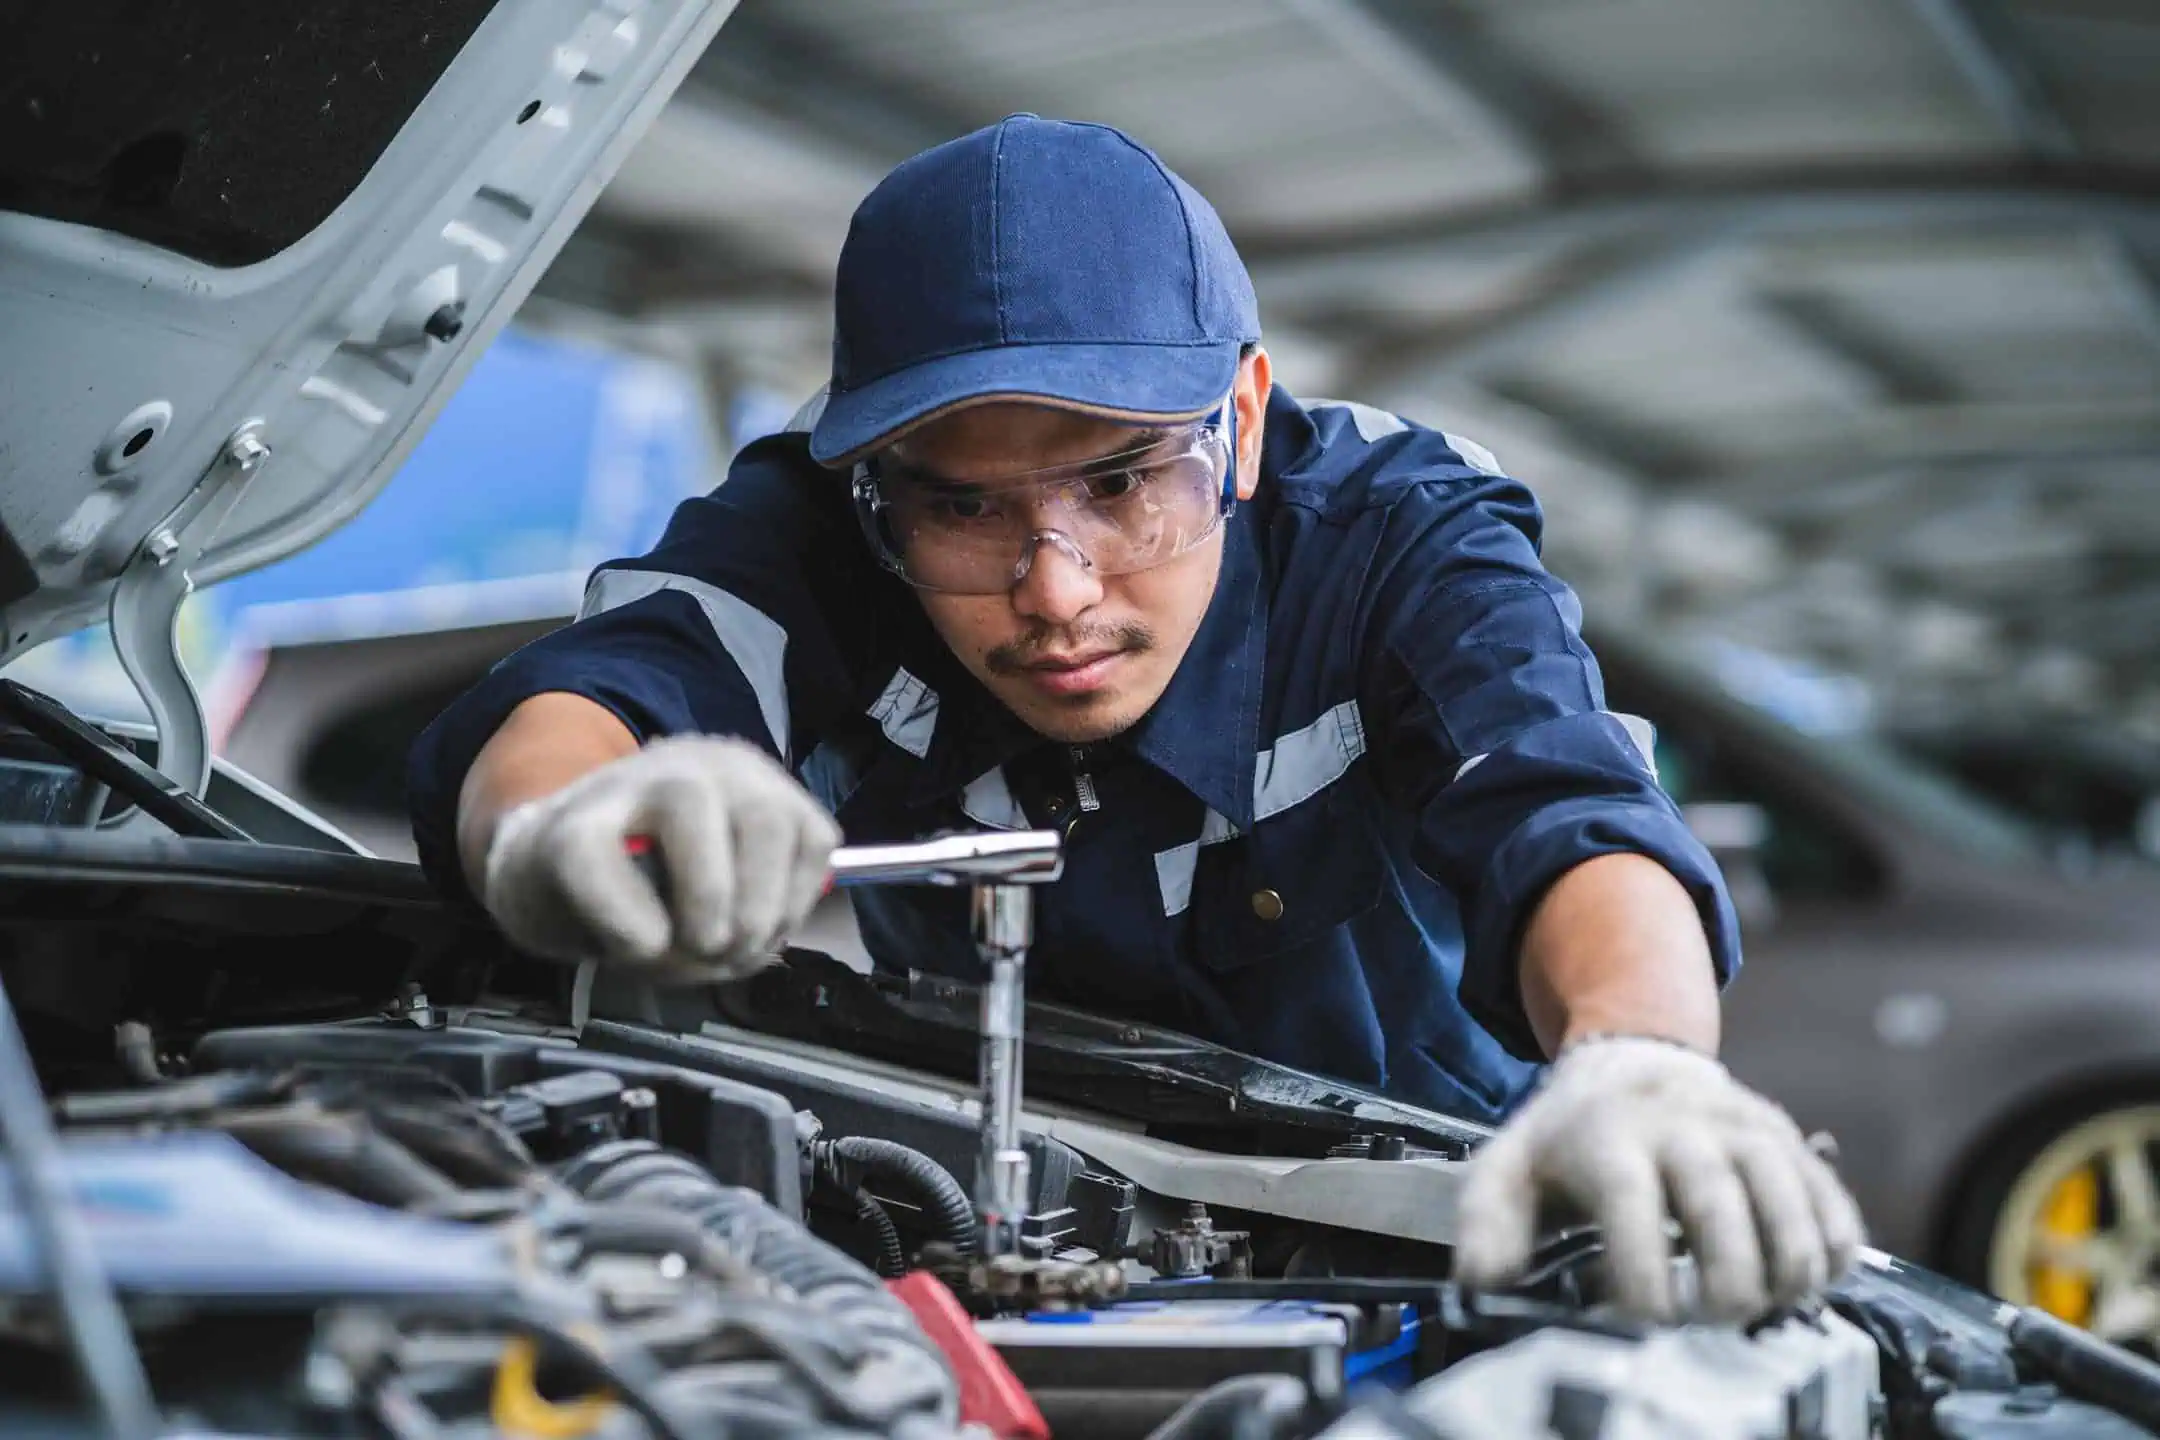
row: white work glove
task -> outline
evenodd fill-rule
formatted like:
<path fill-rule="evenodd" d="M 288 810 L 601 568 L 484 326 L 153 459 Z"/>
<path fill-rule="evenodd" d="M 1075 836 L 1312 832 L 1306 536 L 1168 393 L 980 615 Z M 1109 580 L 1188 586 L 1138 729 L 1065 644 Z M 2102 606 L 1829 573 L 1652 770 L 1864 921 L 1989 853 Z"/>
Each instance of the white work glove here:
<path fill-rule="evenodd" d="M 1678 1044 L 1648 1038 L 1599 1037 L 1565 1048 L 1529 1101 L 1470 1161 L 1459 1206 L 1455 1277 L 1472 1287 L 1502 1284 L 1520 1274 L 1529 1259 L 1542 1203 L 1560 1201 L 1601 1225 L 1614 1302 L 1627 1313 L 1664 1322 L 1683 1317 L 1739 1323 L 1801 1299 L 1846 1271 L 1864 1237 L 1857 1207 L 1831 1167 L 1782 1108 L 1741 1084 L 1715 1059 Z M 1678 1221 L 1698 1267 L 1699 1305 L 1691 1317 L 1678 1316 L 1668 1238 L 1668 1214 Z"/>
<path fill-rule="evenodd" d="M 768 965 L 789 931 L 802 922 L 821 897 L 841 834 L 831 816 L 778 764 L 756 746 L 730 737 L 686 736 L 661 739 L 591 772 L 551 795 L 515 808 L 501 816 L 486 856 L 480 899 L 510 939 L 533 953 L 560 959 L 613 961 L 646 969 L 655 979 L 712 981 L 738 978 Z M 663 898 L 628 849 L 633 836 L 656 845 L 666 878 Z"/>

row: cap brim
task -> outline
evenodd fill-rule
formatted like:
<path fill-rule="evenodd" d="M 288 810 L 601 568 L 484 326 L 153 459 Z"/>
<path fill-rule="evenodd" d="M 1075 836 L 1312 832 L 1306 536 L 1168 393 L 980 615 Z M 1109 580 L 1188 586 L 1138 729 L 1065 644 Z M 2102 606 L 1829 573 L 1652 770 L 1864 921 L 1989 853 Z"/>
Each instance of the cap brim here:
<path fill-rule="evenodd" d="M 1208 346 L 1062 345 L 993 348 L 944 357 L 888 375 L 850 391 L 829 396 L 811 434 L 810 451 L 815 460 L 826 466 L 846 465 L 945 414 L 977 404 L 999 401 L 1046 405 L 1132 425 L 1200 419 L 1221 404 L 1235 380 L 1241 345 L 1230 342 Z"/>

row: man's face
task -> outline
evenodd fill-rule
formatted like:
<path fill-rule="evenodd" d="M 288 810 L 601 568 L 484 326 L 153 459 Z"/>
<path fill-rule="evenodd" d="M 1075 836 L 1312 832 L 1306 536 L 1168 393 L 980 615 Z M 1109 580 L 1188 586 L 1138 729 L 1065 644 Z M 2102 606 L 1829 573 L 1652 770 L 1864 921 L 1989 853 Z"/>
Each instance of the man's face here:
<path fill-rule="evenodd" d="M 1037 544 L 1027 574 L 1006 593 L 981 596 L 918 591 L 933 626 L 969 671 L 1030 728 L 1050 739 L 1074 745 L 1109 738 L 1136 724 L 1159 699 L 1185 656 L 1213 597 L 1221 564 L 1223 533 L 1219 526 L 1207 540 L 1158 566 L 1126 574 L 1104 574 L 1086 566 L 1056 542 Z M 1017 403 L 986 403 L 945 416 L 908 436 L 899 449 L 908 464 L 953 479 L 988 482 L 1053 466 L 1113 455 L 1132 447 L 1134 432 L 1129 427 L 1063 411 Z M 1270 381 L 1267 356 L 1259 351 L 1242 365 L 1237 387 L 1239 498 L 1250 499 L 1256 486 L 1264 402 Z"/>

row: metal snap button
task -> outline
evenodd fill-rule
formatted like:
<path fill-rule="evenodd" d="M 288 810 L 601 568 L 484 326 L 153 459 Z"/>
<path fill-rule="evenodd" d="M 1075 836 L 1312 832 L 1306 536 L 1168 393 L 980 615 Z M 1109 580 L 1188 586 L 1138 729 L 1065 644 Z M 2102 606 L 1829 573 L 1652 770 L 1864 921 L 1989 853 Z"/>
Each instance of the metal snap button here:
<path fill-rule="evenodd" d="M 1282 897 L 1273 889 L 1263 889 L 1253 893 L 1250 904 L 1254 913 L 1259 919 L 1268 922 L 1274 922 L 1282 918 L 1285 908 Z"/>

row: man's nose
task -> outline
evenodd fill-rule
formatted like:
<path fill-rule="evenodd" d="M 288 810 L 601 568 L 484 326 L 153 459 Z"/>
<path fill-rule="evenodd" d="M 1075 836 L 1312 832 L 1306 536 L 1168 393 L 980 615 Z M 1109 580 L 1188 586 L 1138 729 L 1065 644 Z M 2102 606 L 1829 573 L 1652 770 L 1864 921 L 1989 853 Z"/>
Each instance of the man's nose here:
<path fill-rule="evenodd" d="M 1060 532 L 1040 532 L 1030 540 L 1026 572 L 1015 584 L 1010 596 L 1016 613 L 1053 625 L 1069 624 L 1101 601 L 1103 593 L 1100 577 L 1081 552 Z"/>

